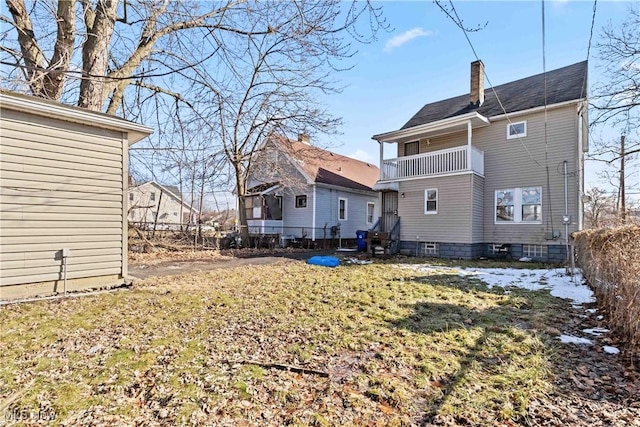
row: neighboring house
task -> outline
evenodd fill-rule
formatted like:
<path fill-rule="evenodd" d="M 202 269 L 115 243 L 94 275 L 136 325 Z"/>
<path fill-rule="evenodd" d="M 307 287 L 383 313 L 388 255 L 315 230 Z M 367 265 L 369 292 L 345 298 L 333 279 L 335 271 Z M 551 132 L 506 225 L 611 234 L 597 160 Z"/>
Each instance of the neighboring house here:
<path fill-rule="evenodd" d="M 159 184 L 154 181 L 150 181 L 142 184 L 130 187 L 128 191 L 128 221 L 136 225 L 145 228 L 153 228 L 154 224 L 159 228 L 174 228 L 178 229 L 182 226 L 188 224 L 193 224 L 197 219 L 198 210 L 197 210 L 187 203 L 183 201 L 178 187 L 172 186 L 164 186 Z"/>
<path fill-rule="evenodd" d="M 547 261 L 564 261 L 570 233 L 583 227 L 583 155 L 588 150 L 587 85 L 587 61 L 484 90 L 484 66 L 480 60 L 471 64 L 471 89 L 469 94 L 424 105 L 401 129 L 373 136 L 380 146 L 381 175 L 376 187 L 381 193 L 383 216 L 380 229 L 387 230 L 396 225 L 399 250 L 413 254 L 467 258 L 490 256 L 507 250 L 514 259 L 524 256 Z M 388 143 L 396 144 L 396 158 L 385 159 L 384 146 Z"/>
<path fill-rule="evenodd" d="M 33 97 L 0 90 L 0 131 L 2 135 L 0 173 L 0 299 L 15 298 L 73 290 L 122 285 L 127 274 L 127 226 L 128 146 L 152 133 L 152 129 L 115 117 Z"/>
<path fill-rule="evenodd" d="M 379 218 L 378 194 L 372 188 L 379 177 L 379 170 L 376 166 L 322 149 L 310 145 L 308 136 L 300 134 L 298 141 L 270 138 L 263 146 L 253 164 L 245 206 L 250 234 L 279 234 L 287 237 L 306 238 L 312 241 L 335 238 L 356 239 L 356 230 L 369 230 Z"/>

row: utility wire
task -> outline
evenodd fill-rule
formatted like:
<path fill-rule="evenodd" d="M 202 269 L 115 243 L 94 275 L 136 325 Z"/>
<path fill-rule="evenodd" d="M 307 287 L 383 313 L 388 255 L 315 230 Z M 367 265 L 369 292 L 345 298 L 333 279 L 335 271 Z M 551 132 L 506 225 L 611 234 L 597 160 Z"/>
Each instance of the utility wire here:
<path fill-rule="evenodd" d="M 463 32 L 468 43 L 477 61 L 481 60 L 480 59 L 469 37 L 467 32 L 462 25 L 462 22 L 453 4 L 452 0 L 449 0 L 452 10 L 454 15 L 457 20 L 455 23 Z M 509 127 L 513 124 L 507 112 L 496 91 L 494 86 L 491 82 L 487 73 L 485 69 L 485 77 L 490 86 L 493 93 L 507 120 Z M 525 150 L 532 161 L 540 167 L 544 167 L 531 153 L 520 136 L 516 135 L 517 138 Z M 441 8 L 443 6 L 438 6 Z"/>
<path fill-rule="evenodd" d="M 597 0 L 594 0 L 592 14 L 591 24 L 590 28 L 590 32 L 586 57 L 586 61 L 588 62 L 590 55 L 590 49 L 591 51 L 593 33 L 597 8 Z M 583 84 L 581 94 L 581 99 L 585 95 L 586 91 L 587 79 L 587 70 L 585 70 L 585 75 L 583 80 Z"/>
<path fill-rule="evenodd" d="M 548 120 L 547 97 L 547 85 L 546 62 L 546 36 L 545 13 L 545 0 L 541 0 L 542 28 L 542 58 L 543 68 L 544 90 L 544 135 L 545 157 L 545 165 L 547 185 L 547 191 L 546 191 L 548 202 L 547 204 L 549 213 L 550 223 L 546 223 L 551 226 L 551 230 L 554 231 L 553 216 L 551 198 L 551 194 L 550 174 L 548 156 Z"/>

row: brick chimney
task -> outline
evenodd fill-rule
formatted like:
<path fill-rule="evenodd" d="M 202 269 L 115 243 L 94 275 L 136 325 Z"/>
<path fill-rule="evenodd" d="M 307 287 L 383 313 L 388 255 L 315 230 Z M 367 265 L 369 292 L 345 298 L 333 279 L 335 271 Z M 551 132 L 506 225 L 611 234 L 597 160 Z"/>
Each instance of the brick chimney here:
<path fill-rule="evenodd" d="M 298 142 L 301 142 L 305 144 L 310 145 L 310 137 L 308 134 L 304 133 L 299 133 L 298 136 Z"/>
<path fill-rule="evenodd" d="M 484 101 L 484 64 L 480 59 L 471 63 L 470 95 L 470 103 L 475 106 L 478 107 L 482 105 Z"/>

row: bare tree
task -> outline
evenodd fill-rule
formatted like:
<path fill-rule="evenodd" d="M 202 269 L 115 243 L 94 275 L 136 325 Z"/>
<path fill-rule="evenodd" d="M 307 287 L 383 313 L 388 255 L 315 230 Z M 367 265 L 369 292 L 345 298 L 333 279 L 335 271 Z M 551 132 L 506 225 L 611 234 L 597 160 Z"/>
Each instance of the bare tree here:
<path fill-rule="evenodd" d="M 372 41 L 378 30 L 386 27 L 380 8 L 364 2 L 290 0 L 286 1 L 230 0 L 215 2 L 152 0 L 31 0 L 5 0 L 11 15 L 0 19 L 14 27 L 1 42 L 3 85 L 16 89 L 28 89 L 32 94 L 141 121 L 159 130 L 148 146 L 159 149 L 170 145 L 173 132 L 165 130 L 167 122 L 178 116 L 208 135 L 208 144 L 221 149 L 229 163 L 229 179 L 242 205 L 252 155 L 262 140 L 272 134 L 294 134 L 303 129 L 313 132 L 333 132 L 340 123 L 319 104 L 320 96 L 341 91 L 335 77 L 339 70 L 350 67 L 348 61 L 355 53 L 352 43 Z M 161 159 L 157 153 L 140 161 L 153 169 Z M 240 221 L 246 223 L 241 206 Z"/>
<path fill-rule="evenodd" d="M 335 80 L 338 62 L 353 55 L 350 43 L 340 34 L 345 27 L 340 26 L 339 31 L 327 30 L 334 27 L 340 15 L 339 2 L 319 2 L 304 2 L 297 3 L 279 2 L 262 12 L 259 19 L 254 20 L 255 27 L 250 27 L 246 30 L 253 35 L 247 39 L 236 40 L 244 48 L 241 56 L 226 56 L 222 58 L 224 62 L 224 90 L 217 91 L 218 103 L 212 110 L 217 110 L 208 122 L 216 124 L 211 130 L 219 132 L 219 138 L 230 167 L 231 178 L 238 200 L 239 223 L 244 239 L 248 239 L 248 233 L 245 200 L 252 165 L 267 138 L 296 134 L 302 130 L 314 134 L 322 133 L 329 134 L 336 131 L 341 121 L 326 110 L 319 100 L 326 94 L 338 93 L 342 90 Z M 262 21 L 275 22 L 282 22 L 268 34 L 259 34 L 256 29 Z M 284 22 L 279 17 L 291 16 L 293 11 L 293 16 L 305 16 L 304 20 L 287 18 Z M 377 17 L 377 11 L 369 9 L 371 15 Z M 348 21 L 350 27 L 356 21 Z"/>
<path fill-rule="evenodd" d="M 625 155 L 640 152 L 640 15 L 640 5 L 628 5 L 628 12 L 624 21 L 618 25 L 610 24 L 602 30 L 601 41 L 596 44 L 599 59 L 603 65 L 603 78 L 600 83 L 593 86 L 591 106 L 593 110 L 591 121 L 592 126 L 605 124 L 616 129 L 627 136 L 627 144 Z M 620 157 L 617 142 L 612 145 L 607 141 L 602 141 L 596 148 L 594 156 L 600 158 L 609 158 L 613 161 Z"/>
<path fill-rule="evenodd" d="M 615 214 L 616 206 L 614 196 L 602 189 L 597 187 L 593 187 L 586 191 L 588 198 L 585 204 L 585 223 L 587 228 L 598 228 L 610 226 L 615 222 L 616 212 Z"/>

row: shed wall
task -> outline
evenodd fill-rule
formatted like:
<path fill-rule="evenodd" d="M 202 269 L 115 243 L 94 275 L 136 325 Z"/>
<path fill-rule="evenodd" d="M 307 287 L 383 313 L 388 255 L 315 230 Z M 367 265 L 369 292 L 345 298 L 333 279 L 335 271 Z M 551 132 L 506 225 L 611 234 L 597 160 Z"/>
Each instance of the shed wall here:
<path fill-rule="evenodd" d="M 35 284 L 30 287 L 42 292 L 60 291 L 63 277 L 61 249 L 71 249 L 67 261 L 67 280 L 104 285 L 119 283 L 126 273 L 126 245 L 123 216 L 126 158 L 126 136 L 121 132 L 106 130 L 9 110 L 3 109 L 0 121 L 1 136 L 0 153 L 2 160 L 0 164 L 0 291 L 2 298 L 12 292 L 11 285 Z M 36 286 L 37 282 L 47 286 Z"/>

